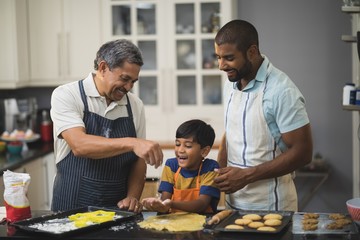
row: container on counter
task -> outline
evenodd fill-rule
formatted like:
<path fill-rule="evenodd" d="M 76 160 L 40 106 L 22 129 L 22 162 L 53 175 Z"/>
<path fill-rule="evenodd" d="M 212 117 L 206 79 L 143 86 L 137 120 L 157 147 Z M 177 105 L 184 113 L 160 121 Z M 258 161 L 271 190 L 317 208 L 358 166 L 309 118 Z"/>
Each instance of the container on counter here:
<path fill-rule="evenodd" d="M 49 115 L 49 113 L 47 110 L 43 110 L 42 113 L 42 120 L 40 128 L 40 132 L 42 141 L 47 142 L 49 142 L 53 140 L 52 135 L 53 125 Z"/>
<path fill-rule="evenodd" d="M 343 89 L 343 106 L 352 104 L 350 103 L 351 95 L 351 91 L 352 91 L 356 90 L 355 85 L 354 83 L 346 83 L 346 84 Z M 356 104 L 358 104 L 358 96 L 357 96 L 359 93 L 359 105 L 360 103 L 360 92 L 356 91 Z"/>

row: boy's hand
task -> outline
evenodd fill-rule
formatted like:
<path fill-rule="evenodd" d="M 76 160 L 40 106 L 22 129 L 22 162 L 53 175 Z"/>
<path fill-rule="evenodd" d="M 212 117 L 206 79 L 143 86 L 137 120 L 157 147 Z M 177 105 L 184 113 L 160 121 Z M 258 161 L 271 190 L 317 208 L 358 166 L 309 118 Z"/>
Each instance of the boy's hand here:
<path fill-rule="evenodd" d="M 154 211 L 164 213 L 168 212 L 171 206 L 171 200 L 169 199 L 162 201 L 160 199 L 156 198 L 146 198 L 142 200 L 142 203 L 145 208 L 150 211 Z"/>

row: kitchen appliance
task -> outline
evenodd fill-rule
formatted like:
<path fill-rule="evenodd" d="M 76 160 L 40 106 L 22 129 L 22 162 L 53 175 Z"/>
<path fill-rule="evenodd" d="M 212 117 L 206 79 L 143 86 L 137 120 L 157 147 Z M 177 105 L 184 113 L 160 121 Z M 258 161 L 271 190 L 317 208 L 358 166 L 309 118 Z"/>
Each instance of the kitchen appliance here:
<path fill-rule="evenodd" d="M 37 112 L 37 103 L 36 98 L 27 98 L 21 99 L 9 98 L 7 99 L 0 99 L 0 134 L 5 131 L 7 131 L 10 133 L 15 129 L 21 130 L 25 130 L 30 129 L 34 131 L 36 126 Z"/>

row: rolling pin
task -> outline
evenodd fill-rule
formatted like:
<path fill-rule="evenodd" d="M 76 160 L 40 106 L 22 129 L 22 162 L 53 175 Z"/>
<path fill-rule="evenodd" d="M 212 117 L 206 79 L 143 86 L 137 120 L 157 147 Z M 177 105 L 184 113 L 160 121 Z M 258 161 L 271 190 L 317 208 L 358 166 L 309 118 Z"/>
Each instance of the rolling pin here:
<path fill-rule="evenodd" d="M 217 224 L 222 220 L 228 216 L 232 213 L 232 210 L 224 210 L 220 212 L 219 212 L 213 216 L 212 217 L 207 223 L 208 225 Z"/>

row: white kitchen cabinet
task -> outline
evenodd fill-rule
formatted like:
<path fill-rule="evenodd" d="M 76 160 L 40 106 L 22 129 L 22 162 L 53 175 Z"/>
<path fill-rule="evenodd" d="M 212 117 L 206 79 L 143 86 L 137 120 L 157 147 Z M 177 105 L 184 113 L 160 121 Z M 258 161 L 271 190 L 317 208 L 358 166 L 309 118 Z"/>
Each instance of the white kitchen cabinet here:
<path fill-rule="evenodd" d="M 30 204 L 31 210 L 49 210 L 51 205 L 52 193 L 52 184 L 54 175 L 55 159 L 53 153 L 49 153 L 49 154 L 31 161 L 31 162 L 25 164 L 19 168 L 12 171 L 17 172 L 27 173 L 30 175 L 31 179 L 28 191 L 28 197 Z"/>
<path fill-rule="evenodd" d="M 190 119 L 198 118 L 203 120 L 214 126 L 218 142 L 223 132 L 223 107 L 222 90 L 223 84 L 226 80 L 226 76 L 218 70 L 217 61 L 214 55 L 214 40 L 215 34 L 220 27 L 231 19 L 235 8 L 234 1 L 208 0 L 200 0 L 196 1 L 180 0 L 165 1 L 161 0 L 127 0 L 117 1 L 107 0 L 104 5 L 104 34 L 107 40 L 122 38 L 128 39 L 138 45 L 142 52 L 145 63 L 140 73 L 140 79 L 132 91 L 141 98 L 145 105 L 147 128 L 147 138 L 163 142 L 173 142 L 175 138 L 175 132 L 178 126 L 183 122 Z"/>
<path fill-rule="evenodd" d="M 93 70 L 93 63 L 96 53 L 102 42 L 102 35 L 101 28 L 102 24 L 101 17 L 101 0 L 33 0 L 28 1 L 29 17 L 30 58 L 30 86 L 56 86 L 68 82 L 81 79 L 87 76 L 89 72 Z"/>
<path fill-rule="evenodd" d="M 27 17 L 26 0 L 0 0 L 0 7 L 0 30 L 1 34 L 0 41 L 0 88 L 6 88 L 10 89 L 27 85 L 29 73 L 28 50 L 28 44 L 27 27 L 26 23 Z"/>

